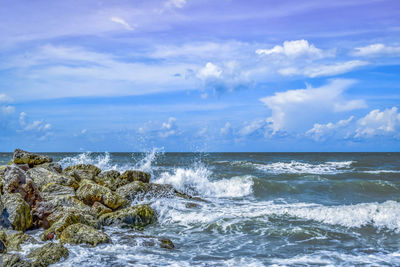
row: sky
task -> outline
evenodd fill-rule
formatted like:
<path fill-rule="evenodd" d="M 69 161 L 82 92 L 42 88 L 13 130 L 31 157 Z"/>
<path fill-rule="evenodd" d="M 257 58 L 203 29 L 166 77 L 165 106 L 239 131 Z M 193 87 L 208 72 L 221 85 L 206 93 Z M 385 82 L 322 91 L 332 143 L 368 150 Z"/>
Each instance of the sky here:
<path fill-rule="evenodd" d="M 172 152 L 227 152 L 400 151 L 400 2 L 396 0 L 341 0 L 331 1 L 309 0 L 142 0 L 84 0 L 80 1 L 26 0 L 0 0 L 0 151 L 12 151 L 17 148 L 35 151 L 104 151 L 115 152 L 148 151 L 154 148 Z"/>

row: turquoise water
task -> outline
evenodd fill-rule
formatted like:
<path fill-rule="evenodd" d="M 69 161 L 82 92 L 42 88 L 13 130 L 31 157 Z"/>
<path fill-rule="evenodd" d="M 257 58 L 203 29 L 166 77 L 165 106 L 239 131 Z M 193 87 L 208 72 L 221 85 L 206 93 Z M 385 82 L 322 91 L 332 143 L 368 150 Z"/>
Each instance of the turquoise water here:
<path fill-rule="evenodd" d="M 147 228 L 142 233 L 127 229 L 109 228 L 105 229 L 113 238 L 113 244 L 106 244 L 93 248 L 81 246 L 69 246 L 70 256 L 67 261 L 58 266 L 142 266 L 339 266 L 400 266 L 400 153 L 177 153 L 153 153 L 52 153 L 48 154 L 65 167 L 72 164 L 87 163 L 95 164 L 103 170 L 114 169 L 122 171 L 133 168 L 151 172 L 152 182 L 171 184 L 178 190 L 201 197 L 204 201 L 177 199 L 146 199 L 142 201 L 150 204 L 159 214 L 158 223 Z M 140 235 L 170 238 L 177 247 L 172 251 L 155 247 L 143 246 Z M 6 164 L 13 154 L 2 153 L 0 157 L 0 164 Z"/>

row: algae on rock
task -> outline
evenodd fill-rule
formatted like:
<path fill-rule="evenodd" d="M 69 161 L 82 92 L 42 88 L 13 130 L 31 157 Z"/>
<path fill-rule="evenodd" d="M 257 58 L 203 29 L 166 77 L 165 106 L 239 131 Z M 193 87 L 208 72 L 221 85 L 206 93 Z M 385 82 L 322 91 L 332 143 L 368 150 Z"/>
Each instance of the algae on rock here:
<path fill-rule="evenodd" d="M 68 226 L 62 233 L 59 238 L 62 243 L 67 243 L 75 245 L 85 243 L 93 246 L 97 246 L 98 244 L 110 242 L 110 237 L 106 234 L 90 226 L 79 223 Z"/>
<path fill-rule="evenodd" d="M 103 215 L 99 218 L 102 224 L 107 226 L 110 225 L 124 225 L 134 227 L 143 227 L 152 223 L 157 220 L 156 213 L 149 205 L 144 204 L 142 205 L 138 205 L 122 209 L 111 213 L 107 213 Z"/>
<path fill-rule="evenodd" d="M 27 258 L 30 258 L 34 260 L 33 265 L 40 266 L 47 266 L 55 263 L 60 261 L 60 260 L 64 258 L 64 259 L 68 258 L 69 254 L 68 249 L 63 246 L 62 244 L 58 243 L 49 243 L 39 248 L 33 250 L 28 254 Z"/>

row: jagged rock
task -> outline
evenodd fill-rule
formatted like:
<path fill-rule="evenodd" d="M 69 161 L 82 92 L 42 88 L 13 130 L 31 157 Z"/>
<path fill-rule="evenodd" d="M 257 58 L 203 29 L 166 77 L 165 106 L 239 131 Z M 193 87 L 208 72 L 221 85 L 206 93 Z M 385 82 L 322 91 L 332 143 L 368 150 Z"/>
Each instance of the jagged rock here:
<path fill-rule="evenodd" d="M 92 206 L 91 208 L 92 212 L 98 216 L 100 216 L 104 214 L 112 212 L 113 211 L 109 208 L 105 206 L 99 202 L 95 202 Z"/>
<path fill-rule="evenodd" d="M 120 183 L 119 182 L 120 178 L 120 174 L 119 172 L 114 170 L 109 170 L 111 171 L 106 171 L 101 173 L 96 177 L 95 178 L 95 182 L 99 184 L 100 185 L 107 187 L 112 190 L 115 191 L 118 187 Z"/>
<path fill-rule="evenodd" d="M 34 265 L 43 266 L 47 266 L 54 263 L 59 262 L 62 258 L 66 259 L 69 255 L 68 249 L 63 246 L 62 244 L 58 243 L 49 243 L 39 248 L 33 250 L 28 254 L 27 258 L 31 258 L 35 261 L 33 263 Z"/>
<path fill-rule="evenodd" d="M 108 188 L 97 184 L 90 180 L 85 179 L 81 182 L 76 194 L 78 198 L 88 205 L 93 205 L 95 201 L 103 204 L 112 209 L 116 209 L 128 203 L 128 201 L 113 192 Z"/>
<path fill-rule="evenodd" d="M 62 171 L 62 167 L 59 163 L 53 162 L 49 163 L 46 163 L 35 166 L 36 167 L 38 167 L 46 169 L 52 172 L 60 173 L 61 175 Z"/>
<path fill-rule="evenodd" d="M 99 218 L 102 224 L 106 226 L 111 225 L 125 225 L 133 227 L 143 227 L 152 223 L 156 221 L 156 214 L 154 210 L 148 205 L 137 205 L 131 207 L 125 208 L 111 213 L 107 213 L 103 215 Z"/>
<path fill-rule="evenodd" d="M 33 267 L 32 263 L 28 262 L 29 261 L 22 260 L 20 256 L 16 254 L 5 254 L 3 257 L 2 262 L 2 266 L 5 267 Z"/>
<path fill-rule="evenodd" d="M 7 251 L 19 251 L 21 250 L 21 246 L 22 244 L 27 242 L 32 243 L 37 243 L 37 241 L 32 237 L 22 232 L 19 232 L 15 233 L 7 235 L 6 240 Z"/>
<path fill-rule="evenodd" d="M 69 226 L 61 233 L 60 240 L 63 243 L 76 244 L 80 244 L 85 243 L 93 246 L 96 246 L 101 243 L 107 243 L 111 241 L 108 235 L 92 227 L 82 224 L 78 223 Z"/>
<path fill-rule="evenodd" d="M 48 234 L 52 233 L 56 235 L 58 240 L 60 234 L 69 226 L 74 224 L 79 223 L 91 226 L 97 228 L 98 224 L 96 218 L 89 213 L 84 211 L 73 208 L 59 208 L 49 216 L 48 220 L 51 226 L 41 235 L 42 240 L 47 240 Z"/>
<path fill-rule="evenodd" d="M 171 185 L 165 184 L 143 183 L 139 181 L 136 181 L 120 187 L 116 191 L 117 194 L 121 196 L 130 200 L 142 200 L 146 198 L 152 198 L 156 197 L 158 198 L 165 197 L 165 198 L 178 196 L 184 198 L 192 198 L 185 194 L 181 193 L 172 187 Z"/>
<path fill-rule="evenodd" d="M 101 169 L 93 165 L 89 164 L 80 164 L 76 165 L 70 166 L 65 169 L 63 173 L 72 177 L 73 177 L 79 181 L 86 179 L 90 180 L 94 180 L 94 179 L 97 175 L 101 173 Z"/>
<path fill-rule="evenodd" d="M 47 218 L 53 211 L 54 206 L 49 202 L 45 201 L 41 201 L 43 202 L 38 202 L 32 209 L 33 227 L 36 228 L 42 228 L 46 229 L 50 227 L 50 225 Z"/>
<path fill-rule="evenodd" d="M 57 184 L 71 187 L 76 188 L 78 187 L 78 182 L 72 177 L 71 177 L 54 172 L 53 172 L 41 167 L 37 167 L 29 170 L 30 171 L 27 172 L 41 192 L 42 191 L 44 187 L 50 183 L 54 183 Z"/>
<path fill-rule="evenodd" d="M 121 180 L 126 180 L 126 184 L 135 181 L 140 181 L 144 183 L 148 183 L 150 180 L 150 174 L 146 172 L 144 172 L 137 170 L 127 170 L 120 176 Z"/>
<path fill-rule="evenodd" d="M 12 161 L 16 164 L 27 164 L 31 167 L 45 163 L 50 162 L 52 162 L 52 158 L 45 156 L 36 154 L 21 150 L 22 149 L 15 149 Z"/>
<path fill-rule="evenodd" d="M 8 214 L 8 218 L 14 230 L 19 230 L 24 231 L 28 229 L 32 226 L 32 219 L 31 210 L 29 204 L 22 198 L 20 194 L 16 193 L 6 194 L 4 200 L 4 205 L 6 210 Z"/>
<path fill-rule="evenodd" d="M 30 167 L 29 166 L 28 164 L 16 164 L 18 167 L 25 171 L 28 171 Z"/>
<path fill-rule="evenodd" d="M 72 187 L 60 185 L 55 183 L 50 183 L 48 184 L 42 188 L 42 192 L 43 198 L 47 200 L 51 200 L 58 197 L 65 196 L 69 196 L 74 197 L 75 195 L 75 191 Z"/>

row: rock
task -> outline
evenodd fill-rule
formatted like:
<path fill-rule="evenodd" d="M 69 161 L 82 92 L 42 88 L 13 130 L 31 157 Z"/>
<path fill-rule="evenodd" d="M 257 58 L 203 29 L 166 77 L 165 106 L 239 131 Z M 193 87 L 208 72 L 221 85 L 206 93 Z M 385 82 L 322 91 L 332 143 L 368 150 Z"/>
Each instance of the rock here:
<path fill-rule="evenodd" d="M 14 230 L 19 230 L 24 231 L 28 229 L 32 226 L 32 219 L 31 210 L 29 204 L 22 198 L 20 194 L 14 193 L 5 195 L 4 201 L 4 205 L 6 210 L 8 214 L 8 218 Z"/>
<path fill-rule="evenodd" d="M 120 176 L 121 180 L 126 180 L 126 182 L 125 184 L 135 181 L 140 181 L 144 183 L 149 183 L 150 179 L 150 174 L 148 173 L 137 170 L 127 170 Z"/>
<path fill-rule="evenodd" d="M 67 249 L 62 244 L 58 243 L 49 243 L 39 248 L 33 250 L 29 253 L 27 257 L 32 259 L 34 260 L 33 264 L 35 265 L 42 266 L 48 266 L 57 262 L 64 258 L 65 260 L 69 255 L 69 253 Z"/>
<path fill-rule="evenodd" d="M 102 224 L 106 226 L 113 225 L 124 225 L 134 227 L 143 227 L 152 223 L 156 221 L 156 214 L 154 210 L 148 205 L 137 205 L 131 207 L 125 208 L 111 213 L 107 213 L 103 215 L 99 218 Z"/>
<path fill-rule="evenodd" d="M 71 177 L 57 173 L 58 172 L 53 172 L 41 167 L 37 167 L 29 170 L 30 171 L 27 172 L 41 192 L 42 191 L 44 187 L 50 183 L 54 183 L 57 184 L 71 187 L 76 188 L 78 187 L 78 182 L 72 177 Z"/>
<path fill-rule="evenodd" d="M 56 235 L 59 240 L 59 236 L 68 226 L 79 223 L 91 226 L 97 229 L 98 225 L 97 219 L 90 214 L 78 209 L 72 208 L 60 208 L 48 217 L 48 220 L 51 226 L 41 235 L 42 240 L 47 240 L 48 234 L 52 233 Z"/>
<path fill-rule="evenodd" d="M 6 246 L 5 245 L 1 239 L 0 241 L 0 253 L 2 254 L 6 252 L 7 250 Z"/>
<path fill-rule="evenodd" d="M 89 164 L 77 164 L 79 165 L 75 165 L 67 167 L 64 171 L 64 173 L 75 178 L 79 181 L 86 179 L 90 180 L 94 180 L 94 179 L 101 171 L 99 168 L 93 165 Z"/>
<path fill-rule="evenodd" d="M 28 171 L 30 167 L 29 166 L 28 164 L 16 164 L 18 167 L 25 171 Z"/>
<path fill-rule="evenodd" d="M 7 236 L 6 246 L 8 251 L 20 251 L 21 249 L 21 245 L 26 242 L 33 243 L 37 243 L 37 241 L 32 237 L 22 232 L 16 232 L 18 233 L 14 233 Z"/>
<path fill-rule="evenodd" d="M 99 185 L 92 181 L 86 179 L 81 182 L 76 194 L 78 198 L 88 205 L 92 205 L 96 202 L 99 202 L 103 204 L 112 209 L 116 209 L 128 203 L 128 201 L 111 191 L 109 188 Z"/>
<path fill-rule="evenodd" d="M 30 178 L 27 173 L 17 166 L 17 165 L 13 164 L 11 165 L 6 167 L 4 175 L 4 191 L 10 193 L 15 191 L 21 184 L 25 184 L 27 180 L 31 179 Z"/>
<path fill-rule="evenodd" d="M 32 209 L 33 227 L 36 228 L 42 228 L 46 229 L 50 227 L 50 223 L 48 221 L 48 217 L 53 211 L 54 206 L 49 202 L 45 201 L 41 201 L 43 202 L 38 202 Z"/>
<path fill-rule="evenodd" d="M 38 165 L 49 162 L 53 162 L 52 161 L 51 157 L 31 153 L 29 152 L 18 149 L 15 149 L 12 161 L 16 164 L 27 164 L 31 167 L 33 167 L 36 165 Z"/>
<path fill-rule="evenodd" d="M 109 170 L 111 171 L 106 171 L 101 173 L 96 177 L 95 178 L 95 182 L 99 184 L 100 185 L 107 187 L 112 190 L 114 191 L 120 186 L 119 177 L 120 179 L 120 174 L 119 172 L 114 170 Z"/>
<path fill-rule="evenodd" d="M 42 194 L 44 199 L 47 200 L 51 200 L 58 197 L 65 196 L 69 196 L 74 197 L 75 195 L 75 191 L 72 187 L 60 185 L 55 183 L 50 183 L 48 184 L 42 188 Z"/>
<path fill-rule="evenodd" d="M 162 239 L 158 240 L 160 241 L 160 246 L 161 248 L 172 249 L 175 247 L 172 241 L 168 239 Z"/>
<path fill-rule="evenodd" d="M 98 217 L 104 214 L 112 212 L 113 211 L 109 208 L 105 206 L 99 202 L 95 202 L 92 206 L 91 208 L 92 212 L 98 216 Z"/>
<path fill-rule="evenodd" d="M 5 267 L 33 267 L 31 263 L 26 261 L 22 260 L 19 255 L 15 254 L 5 254 L 3 257 L 2 262 L 2 266 Z"/>
<path fill-rule="evenodd" d="M 167 198 L 171 198 L 176 196 L 184 198 L 192 198 L 185 194 L 179 192 L 170 185 L 166 184 L 143 183 L 139 181 L 136 181 L 120 187 L 116 191 L 117 194 L 123 197 L 132 201 L 135 200 L 142 200 L 148 198 L 160 198 L 162 197 Z"/>
<path fill-rule="evenodd" d="M 50 163 L 46 163 L 35 166 L 36 167 L 38 167 L 46 169 L 52 172 L 55 172 L 61 174 L 62 172 L 62 167 L 59 163 L 51 162 Z"/>
<path fill-rule="evenodd" d="M 85 243 L 93 246 L 96 246 L 101 243 L 107 243 L 111 241 L 108 235 L 92 227 L 83 224 L 77 223 L 79 224 L 74 224 L 69 226 L 61 233 L 60 240 L 63 243 L 67 243 L 75 245 Z"/>

